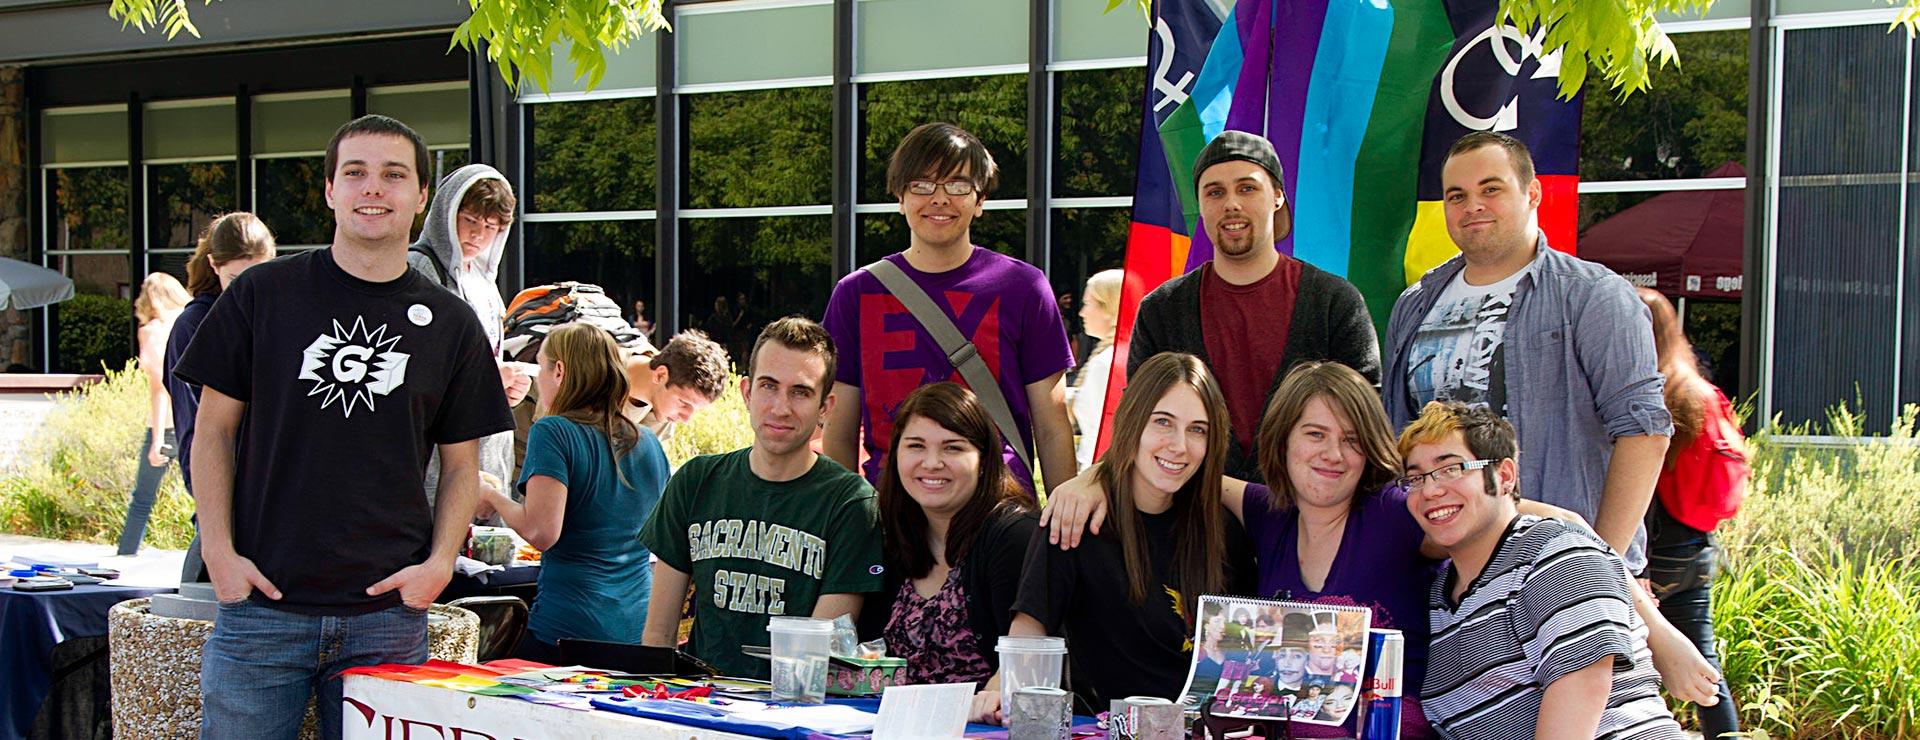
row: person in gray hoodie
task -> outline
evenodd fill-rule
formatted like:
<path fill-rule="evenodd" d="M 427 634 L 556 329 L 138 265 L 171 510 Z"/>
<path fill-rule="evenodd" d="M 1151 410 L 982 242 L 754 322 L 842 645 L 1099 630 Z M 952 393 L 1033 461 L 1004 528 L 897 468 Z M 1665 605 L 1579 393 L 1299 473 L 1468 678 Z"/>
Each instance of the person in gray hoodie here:
<path fill-rule="evenodd" d="M 474 310 L 481 323 L 501 375 L 510 406 L 518 402 L 530 386 L 530 377 L 520 371 L 517 364 L 501 361 L 501 346 L 505 305 L 497 287 L 496 273 L 516 207 L 516 199 L 505 176 L 486 164 L 471 164 L 454 171 L 439 184 L 417 241 L 409 248 L 409 267 L 461 297 Z M 479 452 L 482 477 L 494 477 L 493 485 L 500 490 L 513 479 L 513 433 L 508 431 L 481 439 Z M 429 463 L 425 491 L 430 503 L 438 490 L 438 465 Z"/>

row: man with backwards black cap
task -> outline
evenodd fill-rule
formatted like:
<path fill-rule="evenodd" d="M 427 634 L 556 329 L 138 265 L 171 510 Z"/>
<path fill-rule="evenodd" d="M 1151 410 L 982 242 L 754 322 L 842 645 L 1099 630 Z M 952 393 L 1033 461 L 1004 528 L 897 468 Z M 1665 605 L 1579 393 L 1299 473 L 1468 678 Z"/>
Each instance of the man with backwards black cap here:
<path fill-rule="evenodd" d="M 1195 162 L 1195 182 L 1203 225 L 1214 249 L 1214 259 L 1165 283 L 1141 300 L 1135 322 L 1127 362 L 1130 373 L 1158 352 L 1177 351 L 1198 355 L 1209 367 L 1223 388 L 1232 424 L 1225 474 L 1244 480 L 1262 482 L 1255 446 L 1256 432 L 1270 396 L 1289 367 L 1302 361 L 1330 360 L 1349 365 L 1377 385 L 1379 381 L 1379 353 L 1373 324 L 1360 292 L 1347 281 L 1275 250 L 1276 241 L 1291 232 L 1292 215 L 1283 187 L 1282 168 L 1271 143 L 1256 134 L 1225 130 L 1204 148 Z"/>

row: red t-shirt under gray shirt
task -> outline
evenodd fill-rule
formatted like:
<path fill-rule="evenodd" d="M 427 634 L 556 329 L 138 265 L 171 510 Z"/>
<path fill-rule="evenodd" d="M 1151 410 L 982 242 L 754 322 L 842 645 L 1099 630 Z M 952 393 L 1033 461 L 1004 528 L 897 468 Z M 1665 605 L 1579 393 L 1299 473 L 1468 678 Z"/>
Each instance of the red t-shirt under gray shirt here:
<path fill-rule="evenodd" d="M 1243 449 L 1252 449 L 1268 396 L 1278 379 L 1287 347 L 1303 263 L 1289 256 L 1280 255 L 1278 265 L 1266 276 L 1247 285 L 1232 285 L 1218 275 L 1211 260 L 1203 265 L 1200 290 L 1202 332 L 1210 367 L 1225 396 L 1234 436 Z"/>

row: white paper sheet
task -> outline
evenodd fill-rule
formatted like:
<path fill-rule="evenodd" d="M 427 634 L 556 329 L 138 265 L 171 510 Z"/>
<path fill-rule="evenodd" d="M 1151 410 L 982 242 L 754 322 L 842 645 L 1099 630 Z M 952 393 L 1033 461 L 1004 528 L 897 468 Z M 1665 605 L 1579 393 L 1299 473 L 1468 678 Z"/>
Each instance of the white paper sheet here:
<path fill-rule="evenodd" d="M 973 683 L 894 686 L 885 688 L 873 735 L 874 740 L 946 740 L 963 737 L 975 690 Z"/>
<path fill-rule="evenodd" d="M 850 734 L 866 732 L 875 727 L 875 715 L 852 707 L 828 704 L 811 706 L 770 706 L 752 711 L 726 711 L 738 718 L 774 722 L 808 729 L 827 734 Z"/>

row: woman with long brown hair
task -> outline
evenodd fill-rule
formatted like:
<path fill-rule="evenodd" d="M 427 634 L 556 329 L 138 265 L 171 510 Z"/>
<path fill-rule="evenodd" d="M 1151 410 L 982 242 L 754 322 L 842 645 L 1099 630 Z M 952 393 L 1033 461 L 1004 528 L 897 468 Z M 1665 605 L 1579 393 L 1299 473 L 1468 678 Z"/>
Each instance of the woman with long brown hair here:
<path fill-rule="evenodd" d="M 275 238 L 266 225 L 251 213 L 233 212 L 221 216 L 209 225 L 188 261 L 186 290 L 193 296 L 175 320 L 166 338 L 163 367 L 177 444 L 177 458 L 183 481 L 190 495 L 192 491 L 190 456 L 200 396 L 200 388 L 175 378 L 173 371 L 220 294 L 247 269 L 274 258 L 277 250 Z M 183 563 L 182 582 L 206 581 L 199 552 L 199 541 L 196 533 Z"/>
<path fill-rule="evenodd" d="M 1252 554 L 1243 528 L 1221 505 L 1221 483 L 1230 424 L 1220 387 L 1200 359 L 1188 354 L 1162 353 L 1146 361 L 1132 377 L 1113 419 L 1113 441 L 1097 474 L 1106 496 L 1108 524 L 1099 534 L 1088 536 L 1079 548 L 1064 552 L 1050 545 L 1045 529 L 1036 531 L 1029 548 L 1011 633 L 1067 635 L 1071 644 L 1073 688 L 1083 709 L 1103 708 L 1112 700 L 1134 695 L 1177 697 L 1186 681 L 1197 600 L 1203 594 L 1249 594 L 1253 587 Z"/>
<path fill-rule="evenodd" d="M 538 352 L 541 416 L 529 430 L 526 454 L 518 480 L 524 503 L 482 484 L 480 516 L 497 512 L 507 524 L 543 553 L 538 594 L 517 653 L 527 659 L 555 663 L 560 658 L 557 642 L 564 638 L 640 644 L 651 592 L 650 552 L 640 543 L 638 533 L 659 502 L 669 475 L 665 453 L 651 431 L 638 428 L 621 413 L 627 402 L 627 382 L 623 358 L 611 335 L 597 326 L 573 322 L 551 330 Z"/>
<path fill-rule="evenodd" d="M 1658 366 L 1665 379 L 1664 397 L 1676 427 L 1646 520 L 1649 556 L 1648 579 L 1659 602 L 1659 611 L 1719 670 L 1712 622 L 1710 588 L 1718 553 L 1712 531 L 1719 522 L 1733 515 L 1742 500 L 1747 469 L 1745 443 L 1727 398 L 1703 376 L 1674 306 L 1658 291 L 1640 287 L 1639 298 L 1650 309 Z M 1718 680 L 1718 704 L 1698 706 L 1699 730 L 1709 740 L 1739 731 L 1737 706 L 1724 679 Z"/>
<path fill-rule="evenodd" d="M 1374 627 L 1401 629 L 1406 638 L 1407 710 L 1401 713 L 1404 738 L 1433 737 L 1416 695 L 1425 670 L 1428 643 L 1427 598 L 1439 552 L 1423 552 L 1424 535 L 1406 507 L 1406 493 L 1394 484 L 1402 467 L 1379 395 L 1361 374 L 1338 362 L 1305 362 L 1294 366 L 1277 386 L 1257 429 L 1259 465 L 1267 486 L 1226 477 L 1222 482 L 1222 503 L 1234 520 L 1245 525 L 1258 563 L 1257 595 L 1278 599 L 1371 607 Z M 1300 725 L 1293 728 L 1296 737 L 1353 737 L 1351 722 L 1343 727 Z M 1087 500 L 1081 476 L 1055 490 L 1054 500 Z M 1052 527 L 1077 529 L 1085 519 L 1055 514 Z M 1098 498 L 1079 508 L 1097 519 L 1105 510 Z M 1298 689 L 1297 679 L 1284 690 Z"/>
<path fill-rule="evenodd" d="M 977 397 L 969 389 L 949 381 L 915 389 L 895 412 L 895 423 L 876 491 L 884 528 L 886 585 L 864 609 L 866 631 L 884 636 L 890 654 L 908 660 L 899 683 L 980 683 L 982 695 L 998 696 L 996 641 L 1010 630 L 1012 607 L 1020 582 L 1022 561 L 1037 521 L 1023 488 L 1006 467 L 997 428 Z"/>

